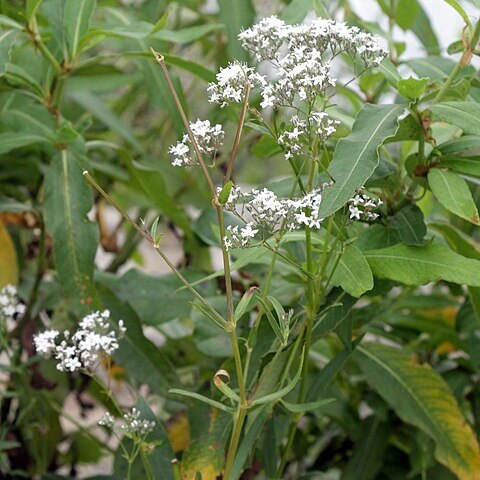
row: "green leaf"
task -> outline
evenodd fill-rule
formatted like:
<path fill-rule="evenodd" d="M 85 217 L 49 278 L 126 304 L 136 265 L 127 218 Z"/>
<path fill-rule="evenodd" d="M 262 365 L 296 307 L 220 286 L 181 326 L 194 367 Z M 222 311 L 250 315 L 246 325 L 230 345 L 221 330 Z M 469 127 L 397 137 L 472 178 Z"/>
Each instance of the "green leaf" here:
<path fill-rule="evenodd" d="M 424 222 L 424 217 L 422 212 L 418 206 L 411 204 L 409 204 L 396 213 L 388 219 L 390 226 L 394 228 L 398 233 L 400 240 L 407 245 L 424 245 L 427 241 L 425 237 L 427 230 L 426 226 Z"/>
<path fill-rule="evenodd" d="M 42 1 L 43 0 L 28 0 L 26 1 L 25 12 L 25 16 L 28 23 L 30 23 L 30 22 L 35 15 L 37 10 L 40 5 Z"/>
<path fill-rule="evenodd" d="M 270 413 L 271 409 L 271 405 L 266 405 L 259 409 L 259 413 L 253 423 L 244 435 L 237 451 L 231 473 L 231 479 L 235 480 L 239 479 L 244 468 L 245 463 L 247 459 L 256 446 L 256 442 L 260 436 L 264 425 Z"/>
<path fill-rule="evenodd" d="M 465 23 L 468 27 L 471 32 L 472 28 L 472 27 L 469 16 L 463 8 L 458 2 L 457 0 L 443 0 L 447 3 L 453 8 L 457 11 L 457 13 L 461 16 Z"/>
<path fill-rule="evenodd" d="M 120 347 L 115 353 L 113 358 L 126 372 L 132 385 L 137 386 L 144 384 L 148 385 L 153 392 L 164 396 L 169 387 L 176 384 L 177 378 L 170 366 L 170 362 L 163 352 L 144 335 L 141 321 L 132 307 L 124 299 L 123 301 L 110 289 L 108 279 L 112 275 L 98 272 L 95 278 L 99 283 L 99 294 L 103 304 L 107 305 L 113 319 L 117 320 L 123 319 L 126 329 L 125 337 L 120 340 Z"/>
<path fill-rule="evenodd" d="M 369 266 L 363 254 L 358 248 L 353 245 L 348 245 L 341 256 L 336 269 L 333 274 L 332 279 L 333 285 L 340 286 L 348 293 L 354 297 L 359 297 L 364 293 L 373 288 L 373 276 Z"/>
<path fill-rule="evenodd" d="M 284 400 L 280 400 L 281 405 L 289 412 L 294 413 L 303 413 L 317 410 L 318 409 L 330 404 L 337 400 L 333 398 L 329 398 L 327 399 L 322 399 L 314 402 L 295 404 L 290 403 Z"/>
<path fill-rule="evenodd" d="M 233 2 L 230 0 L 218 0 L 219 10 L 219 18 L 226 28 L 228 39 L 227 50 L 230 57 L 242 61 L 248 61 L 248 53 L 242 47 L 237 35 L 243 30 L 251 26 L 255 18 L 255 12 L 251 0 L 237 0 Z"/>
<path fill-rule="evenodd" d="M 435 56 L 428 56 L 430 57 L 425 57 L 408 60 L 404 63 L 408 64 L 419 77 L 425 77 L 429 78 L 433 81 L 435 80 L 442 81 L 446 79 L 450 73 L 456 66 L 456 62 L 446 58 Z M 471 65 L 463 68 L 458 74 L 457 78 L 469 77 L 475 74 L 475 70 Z"/>
<path fill-rule="evenodd" d="M 120 277 L 109 274 L 103 274 L 102 282 L 110 287 L 118 297 L 129 304 L 146 325 L 156 325 L 167 322 L 176 318 L 189 318 L 191 311 L 191 302 L 194 298 L 188 290 L 178 290 L 179 286 L 184 285 L 172 274 L 158 276 L 150 275 L 139 270 L 131 269 Z M 190 274 L 186 277 L 191 281 L 195 277 Z M 158 302 L 161 297 L 161 309 Z"/>
<path fill-rule="evenodd" d="M 423 45 L 428 54 L 433 55 L 439 55 L 441 50 L 439 42 L 435 33 L 432 27 L 428 16 L 424 10 L 419 2 L 417 2 L 418 6 L 417 14 L 411 27 L 411 29 Z"/>
<path fill-rule="evenodd" d="M 7 63 L 10 61 L 11 53 L 13 46 L 17 36 L 17 32 L 14 30 L 8 30 L 4 32 L 0 32 L 0 77 L 4 75 L 6 72 Z"/>
<path fill-rule="evenodd" d="M 476 154 L 480 154 L 480 136 L 472 135 L 466 135 L 464 136 L 460 137 L 441 144 L 436 148 L 444 155 L 453 154 L 459 154 L 463 155 Z"/>
<path fill-rule="evenodd" d="M 152 432 L 147 436 L 147 441 L 155 441 L 157 444 L 153 450 L 144 455 L 146 460 L 149 464 L 152 472 L 161 472 L 161 476 L 162 480 L 174 480 L 175 476 L 172 467 L 172 461 L 175 457 L 168 435 L 162 424 L 152 411 L 144 397 L 141 397 L 137 399 L 136 408 L 140 411 L 142 420 L 143 419 L 156 422 Z"/>
<path fill-rule="evenodd" d="M 391 86 L 396 87 L 397 84 L 402 78 L 399 73 L 396 66 L 393 64 L 389 58 L 385 58 L 375 69 L 377 71 L 382 74 L 387 81 Z"/>
<path fill-rule="evenodd" d="M 456 174 L 448 171 L 433 168 L 429 172 L 428 179 L 431 190 L 437 199 L 447 210 L 476 225 L 480 225 L 480 219 L 478 211 L 469 188 L 467 182 Z"/>
<path fill-rule="evenodd" d="M 460 480 L 469 480 L 480 477 L 480 465 L 479 446 L 471 428 L 462 414 L 454 397 L 447 385 L 440 375 L 427 364 L 421 364 L 410 354 L 403 350 L 372 343 L 367 343 L 357 349 L 355 356 L 368 382 L 390 405 L 404 422 L 414 425 L 431 437 L 435 444 L 435 458 L 457 475 Z"/>
<path fill-rule="evenodd" d="M 0 133 L 0 154 L 4 154 L 9 152 L 12 150 L 33 144 L 46 142 L 48 141 L 46 138 L 39 135 L 34 135 L 25 133 L 15 132 L 10 132 L 6 133 Z"/>
<path fill-rule="evenodd" d="M 301 23 L 304 19 L 307 14 L 311 11 L 313 7 L 312 0 L 292 0 L 284 9 L 280 17 L 283 20 L 288 24 L 294 24 Z"/>
<path fill-rule="evenodd" d="M 64 21 L 64 31 L 71 59 L 76 58 L 79 53 L 79 49 L 80 41 L 85 33 L 88 31 L 90 19 L 95 5 L 95 0 L 65 0 Z"/>
<path fill-rule="evenodd" d="M 174 31 L 165 30 L 161 30 L 155 33 L 152 37 L 161 40 L 178 44 L 185 44 L 193 42 L 208 35 L 209 34 L 224 29 L 223 24 L 208 24 L 204 25 L 200 25 L 186 28 Z"/>
<path fill-rule="evenodd" d="M 258 290 L 257 287 L 250 287 L 244 294 L 235 309 L 234 317 L 235 321 L 239 321 L 242 316 L 249 310 L 250 305 L 255 298 L 255 292 Z"/>
<path fill-rule="evenodd" d="M 62 52 L 64 60 L 68 63 L 75 58 L 79 52 L 79 47 L 80 41 L 83 36 L 88 30 L 90 18 L 95 5 L 95 0 L 44 0 L 42 7 L 50 24 L 53 39 L 59 51 Z"/>
<path fill-rule="evenodd" d="M 104 104 L 100 97 L 97 96 L 90 92 L 84 91 L 77 91 L 70 93 L 70 97 L 78 104 L 91 113 L 103 123 L 116 133 L 133 147 L 139 154 L 146 154 L 145 149 L 135 136 L 128 125 L 121 120 L 108 106 Z"/>
<path fill-rule="evenodd" d="M 371 480 L 375 479 L 384 461 L 384 456 L 391 430 L 390 426 L 386 423 L 381 421 L 377 415 L 371 415 L 362 421 L 358 432 L 355 436 L 355 445 L 352 456 L 347 465 L 342 476 L 342 480 L 356 480 L 360 478 L 363 480 Z"/>
<path fill-rule="evenodd" d="M 362 339 L 362 335 L 353 341 L 351 349 L 345 349 L 340 352 L 332 359 L 329 362 L 315 377 L 307 392 L 306 401 L 311 402 L 316 401 L 321 398 L 327 391 L 330 385 L 337 375 L 338 375 L 357 347 Z"/>
<path fill-rule="evenodd" d="M 480 261 L 468 259 L 454 252 L 444 245 L 432 244 L 421 247 L 399 244 L 376 250 L 369 250 L 364 253 L 374 275 L 379 278 L 385 278 L 406 284 L 416 286 L 441 280 L 472 286 L 480 286 Z"/>
<path fill-rule="evenodd" d="M 313 4 L 315 12 L 318 18 L 322 18 L 326 19 L 330 18 L 330 17 L 323 3 L 323 0 L 313 0 Z"/>
<path fill-rule="evenodd" d="M 429 228 L 441 234 L 445 239 L 451 248 L 464 257 L 472 258 L 480 260 L 480 245 L 471 237 L 452 225 L 445 223 L 433 222 L 429 224 Z"/>
<path fill-rule="evenodd" d="M 396 86 L 398 91 L 403 97 L 411 99 L 415 99 L 420 97 L 424 92 L 430 79 L 426 78 L 416 79 L 411 76 L 407 79 L 403 79 L 398 82 Z"/>
<path fill-rule="evenodd" d="M 387 138 L 395 135 L 398 128 L 398 116 L 402 114 L 406 107 L 405 104 L 395 105 L 378 105 L 366 104 L 356 117 L 351 134 L 338 142 L 329 169 L 330 173 L 336 182 L 325 189 L 320 207 L 319 216 L 327 217 L 345 205 L 348 201 L 373 173 L 379 162 L 378 149 Z"/>
<path fill-rule="evenodd" d="M 45 192 L 44 209 L 45 223 L 48 231 L 52 237 L 54 258 L 60 285 L 73 310 L 80 312 L 90 312 L 98 307 L 98 300 L 93 281 L 94 260 L 98 241 L 98 232 L 97 225 L 89 221 L 87 215 L 92 206 L 92 194 L 82 174 L 83 169 L 74 156 L 69 152 L 63 150 L 58 154 L 54 156 L 45 175 Z"/>
<path fill-rule="evenodd" d="M 396 7 L 395 18 L 397 25 L 404 30 L 407 30 L 411 28 L 419 12 L 419 5 L 417 0 L 399 0 Z"/>
<path fill-rule="evenodd" d="M 430 111 L 434 114 L 436 119 L 456 126 L 463 130 L 466 133 L 476 135 L 480 135 L 480 104 L 473 102 L 461 101 L 463 102 L 446 102 L 436 105 L 430 106 Z"/>
<path fill-rule="evenodd" d="M 250 404 L 252 408 L 259 405 L 276 401 L 281 399 L 294 389 L 300 378 L 302 372 L 302 368 L 304 359 L 304 350 L 302 350 L 300 362 L 296 374 L 292 380 L 284 387 L 278 390 L 264 396 L 259 397 L 254 399 Z"/>
<path fill-rule="evenodd" d="M 193 234 L 189 218 L 178 202 L 168 193 L 165 179 L 159 170 L 149 168 L 137 162 L 133 161 L 128 157 L 126 160 L 130 174 L 133 180 L 151 203 L 160 212 L 164 214 L 185 232 L 186 237 L 190 238 Z"/>
<path fill-rule="evenodd" d="M 202 79 L 208 82 L 214 82 L 216 77 L 215 72 L 208 68 L 200 64 L 190 60 L 187 60 L 182 57 L 167 53 L 162 53 L 165 60 L 166 64 L 170 65 L 174 65 L 197 76 Z"/>
<path fill-rule="evenodd" d="M 169 392 L 170 394 L 179 395 L 185 397 L 192 398 L 201 402 L 207 404 L 225 412 L 232 413 L 234 409 L 202 395 L 195 392 L 188 391 L 183 389 L 179 389 L 175 388 L 176 389 L 170 389 Z"/>

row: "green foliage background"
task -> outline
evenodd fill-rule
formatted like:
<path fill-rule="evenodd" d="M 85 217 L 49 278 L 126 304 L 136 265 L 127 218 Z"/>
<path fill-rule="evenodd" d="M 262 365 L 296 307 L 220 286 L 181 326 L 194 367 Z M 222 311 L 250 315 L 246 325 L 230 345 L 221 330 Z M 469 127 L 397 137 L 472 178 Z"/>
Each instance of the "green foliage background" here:
<path fill-rule="evenodd" d="M 98 387 L 82 376 L 68 378 L 56 371 L 53 362 L 38 362 L 31 342 L 32 333 L 44 329 L 42 312 L 48 312 L 56 329 L 70 328 L 85 314 L 104 307 L 126 322 L 127 335 L 114 359 L 111 382 L 148 392 L 149 402 L 140 397 L 137 406 L 145 414 L 160 420 L 152 436 L 159 444 L 146 456 L 156 479 L 176 479 L 170 459 L 179 457 L 183 478 L 213 479 L 222 472 L 231 419 L 227 413 L 167 392 L 180 387 L 222 402 L 222 394 L 210 384 L 218 368 L 234 371 L 229 338 L 191 305 L 192 297 L 173 276 L 142 273 L 141 237 L 125 223 L 110 228 L 104 200 L 91 189 L 81 173 L 87 169 L 120 206 L 149 224 L 159 214 L 159 232 L 177 240 L 181 271 L 220 312 L 225 309 L 221 272 L 214 270 L 210 247 L 218 247 L 218 232 L 207 186 L 196 170 L 172 168 L 166 149 L 182 135 L 184 128 L 165 81 L 148 47 L 163 52 L 187 115 L 225 124 L 227 139 L 233 139 L 240 108 L 219 109 L 208 105 L 204 86 L 232 58 L 251 61 L 237 40 L 238 31 L 254 23 L 265 6 L 289 23 L 301 22 L 308 13 L 338 18 L 384 37 L 390 48 L 390 59 L 360 77 L 357 83 L 341 89 L 331 115 L 343 122 L 321 160 L 337 182 L 325 192 L 320 213 L 338 220 L 348 199 L 363 185 L 382 194 L 385 204 L 381 221 L 372 225 L 352 224 L 341 244 L 329 291 L 317 316 L 305 406 L 295 405 L 294 394 L 261 400 L 279 386 L 291 346 L 273 362 L 276 335 L 267 321 L 262 322 L 248 382 L 259 382 L 250 397 L 260 405 L 249 416 L 231 478 L 274 478 L 291 421 L 307 411 L 295 440 L 284 478 L 480 480 L 480 387 L 480 259 L 478 207 L 480 195 L 480 76 L 470 58 L 478 53 L 479 22 L 465 13 L 462 2 L 445 0 L 466 24 L 463 36 L 443 53 L 429 20 L 418 0 L 377 0 L 390 29 L 366 21 L 346 1 L 294 0 L 287 2 L 218 1 L 218 11 L 197 0 L 126 2 L 103 0 L 2 0 L 0 10 L 0 284 L 17 283 L 28 312 L 2 344 L 12 343 L 12 357 L 1 359 L 0 470 L 5 478 L 74 479 L 79 466 L 96 465 L 106 456 L 114 457 L 113 473 L 104 479 L 126 478 L 121 453 L 106 445 L 105 433 L 76 424 L 65 429 L 66 398 L 88 415 L 91 401 L 103 409 L 112 408 Z M 289 191 L 289 166 L 272 137 L 250 124 L 243 135 L 234 176 L 241 182 L 267 186 L 282 194 Z M 271 290 L 284 308 L 303 302 L 306 278 L 291 263 L 305 264 L 303 239 L 292 233 L 282 246 L 284 257 L 276 260 Z M 233 252 L 236 299 L 265 278 L 273 254 L 265 248 Z M 394 40 L 397 28 L 414 34 L 424 47 L 418 58 L 403 60 L 405 45 Z M 161 348 L 144 334 L 147 326 L 162 334 Z M 109 254 L 106 266 L 95 261 L 97 246 Z M 302 366 L 295 362 L 290 373 L 292 389 Z M 243 316 L 239 335 L 247 337 L 250 325 Z M 141 462 L 135 465 L 134 478 L 145 478 Z M 224 166 L 229 152 L 220 152 L 217 163 Z M 127 261 L 137 262 L 139 268 L 123 269 Z M 325 243 L 324 229 L 315 241 Z"/>

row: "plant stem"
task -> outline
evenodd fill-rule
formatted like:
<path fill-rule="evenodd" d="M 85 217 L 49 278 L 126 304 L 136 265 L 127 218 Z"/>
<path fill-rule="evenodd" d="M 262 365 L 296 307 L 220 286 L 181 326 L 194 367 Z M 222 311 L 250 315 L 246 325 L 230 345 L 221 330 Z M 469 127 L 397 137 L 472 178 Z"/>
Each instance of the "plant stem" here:
<path fill-rule="evenodd" d="M 219 324 L 226 326 L 225 319 L 207 302 L 181 273 L 169 259 L 162 250 L 155 242 L 153 238 L 136 223 L 118 204 L 109 194 L 105 192 L 102 188 L 93 178 L 86 169 L 83 174 L 86 179 L 124 218 L 142 237 L 148 241 L 161 257 L 167 265 L 177 277 L 202 305 L 207 308 L 207 310 L 215 316 Z"/>
<path fill-rule="evenodd" d="M 444 97 L 447 91 L 457 76 L 461 69 L 470 63 L 472 52 L 475 48 L 480 36 L 480 21 L 478 21 L 470 41 L 465 45 L 464 52 L 458 63 L 455 66 L 447 78 L 442 87 L 433 100 L 432 105 L 440 102 Z"/>
<path fill-rule="evenodd" d="M 251 88 L 250 83 L 247 83 L 245 90 L 245 98 L 243 103 L 239 122 L 238 124 L 234 142 L 228 163 L 227 170 L 224 177 L 224 184 L 230 180 L 232 174 L 234 163 L 238 149 L 243 128 L 245 122 L 245 118 L 248 107 L 249 96 Z"/>
<path fill-rule="evenodd" d="M 229 334 L 233 350 L 240 400 L 238 406 L 226 462 L 225 473 L 225 478 L 228 479 L 233 465 L 248 406 L 241 358 L 236 330 L 236 323 L 234 315 L 233 296 L 229 256 L 224 243 L 225 231 L 223 208 L 218 202 L 216 189 L 192 131 L 167 69 L 163 56 L 153 49 L 150 49 L 161 68 L 187 132 L 200 165 L 202 169 L 213 197 L 213 204 L 216 209 L 218 221 L 223 264 L 227 305 L 227 319 L 225 327 Z M 248 104 L 248 94 L 243 105 L 241 123 L 238 128 L 227 171 L 231 174 L 236 153 Z M 249 93 L 249 88 L 247 84 L 247 93 Z"/>

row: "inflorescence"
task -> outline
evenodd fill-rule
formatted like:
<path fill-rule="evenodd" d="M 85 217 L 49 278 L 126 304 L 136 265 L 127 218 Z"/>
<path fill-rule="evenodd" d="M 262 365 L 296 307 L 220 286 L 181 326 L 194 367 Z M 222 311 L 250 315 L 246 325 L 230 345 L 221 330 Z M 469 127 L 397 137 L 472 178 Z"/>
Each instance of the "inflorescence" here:
<path fill-rule="evenodd" d="M 111 329 L 110 320 L 110 312 L 106 310 L 102 312 L 94 312 L 87 316 L 80 322 L 76 331 L 72 335 L 68 330 L 64 331 L 62 340 L 59 330 L 48 330 L 34 336 L 34 344 L 38 353 L 54 358 L 58 361 L 57 370 L 71 372 L 90 369 L 95 366 L 102 355 L 111 356 L 119 347 L 119 341 L 125 334 L 126 330 L 123 320 L 118 321 L 118 330 Z"/>
<path fill-rule="evenodd" d="M 234 61 L 216 75 L 216 82 L 210 83 L 207 89 L 210 95 L 209 101 L 219 104 L 222 108 L 232 103 L 241 103 L 245 100 L 247 86 L 260 88 L 263 99 L 260 104 L 262 108 L 296 107 L 295 102 L 299 99 L 313 106 L 318 96 L 326 98 L 326 91 L 337 83 L 332 74 L 332 60 L 341 53 L 347 53 L 356 60 L 363 62 L 365 69 L 378 65 L 386 56 L 386 52 L 379 44 L 374 36 L 344 23 L 332 20 L 318 19 L 307 25 L 303 24 L 289 25 L 279 18 L 272 16 L 264 19 L 239 34 L 239 38 L 244 48 L 253 54 L 260 61 L 268 61 L 274 68 L 276 73 L 268 79 L 243 63 Z M 338 122 L 329 118 L 325 112 L 313 112 L 302 119 L 295 115 L 291 120 L 291 128 L 284 129 L 277 141 L 284 150 L 287 159 L 301 153 L 302 143 L 311 131 L 315 131 L 321 144 L 335 131 Z M 213 160 L 224 135 L 221 125 L 211 127 L 208 120 L 204 121 L 198 120 L 190 125 L 201 152 Z M 198 165 L 198 159 L 193 155 L 188 135 L 184 135 L 183 140 L 170 147 L 169 151 L 173 158 L 172 165 L 177 166 Z"/>
<path fill-rule="evenodd" d="M 322 220 L 319 216 L 319 211 L 321 199 L 321 188 L 316 189 L 300 198 L 280 198 L 273 192 L 265 188 L 261 190 L 254 189 L 249 193 L 242 193 L 239 187 L 233 186 L 224 208 L 233 213 L 245 222 L 245 227 L 227 226 L 227 234 L 224 239 L 226 249 L 248 247 L 259 231 L 265 231 L 272 234 L 285 229 L 292 231 L 307 226 L 314 229 L 319 229 Z"/>
<path fill-rule="evenodd" d="M 198 118 L 196 122 L 190 122 L 190 128 L 196 143 L 201 154 L 206 156 L 213 161 L 219 148 L 222 144 L 224 136 L 224 132 L 220 123 L 212 127 L 209 120 L 202 121 Z M 193 149 L 189 135 L 185 134 L 181 140 L 169 148 L 169 153 L 173 156 L 172 166 L 185 166 L 198 165 L 199 163 Z"/>
<path fill-rule="evenodd" d="M 16 320 L 24 315 L 26 308 L 24 304 L 19 302 L 18 298 L 17 289 L 12 285 L 5 285 L 0 291 L 0 315 L 6 320 Z"/>
<path fill-rule="evenodd" d="M 362 193 L 358 193 L 348 202 L 349 214 L 349 219 L 364 220 L 370 221 L 379 218 L 379 214 L 372 211 L 379 208 L 383 203 L 380 199 L 374 199 L 366 194 Z"/>
<path fill-rule="evenodd" d="M 141 413 L 137 408 L 133 407 L 131 411 L 124 414 L 122 418 L 117 419 L 108 412 L 107 411 L 99 422 L 99 426 L 103 426 L 111 429 L 117 426 L 124 431 L 132 436 L 140 437 L 144 437 L 155 428 L 156 422 L 144 419 L 141 418 Z"/>

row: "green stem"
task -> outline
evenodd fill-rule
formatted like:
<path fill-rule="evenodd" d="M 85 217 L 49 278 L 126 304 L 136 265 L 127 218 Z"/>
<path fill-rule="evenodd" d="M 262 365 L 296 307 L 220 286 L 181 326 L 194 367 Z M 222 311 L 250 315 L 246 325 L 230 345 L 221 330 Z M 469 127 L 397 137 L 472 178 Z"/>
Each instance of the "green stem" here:
<path fill-rule="evenodd" d="M 470 63 L 471 53 L 475 48 L 480 36 L 480 20 L 477 23 L 471 39 L 469 43 L 465 46 L 464 53 L 447 78 L 447 79 L 440 90 L 432 101 L 432 105 L 440 102 L 444 97 L 447 91 L 453 82 L 456 78 L 461 69 Z"/>
<path fill-rule="evenodd" d="M 105 192 L 102 188 L 93 178 L 86 169 L 83 174 L 86 179 L 124 218 L 142 237 L 148 241 L 161 257 L 166 264 L 184 285 L 194 296 L 217 320 L 220 325 L 226 326 L 226 323 L 222 316 L 207 302 L 181 273 L 169 259 L 151 236 L 145 231 L 127 214 L 109 194 Z"/>
<path fill-rule="evenodd" d="M 245 121 L 246 113 L 248 108 L 248 104 L 251 87 L 249 83 L 247 83 L 245 91 L 245 98 L 243 103 L 239 121 L 232 150 L 230 155 L 226 173 L 224 179 L 224 184 L 230 180 L 232 174 L 234 163 L 236 156 L 243 128 Z"/>

